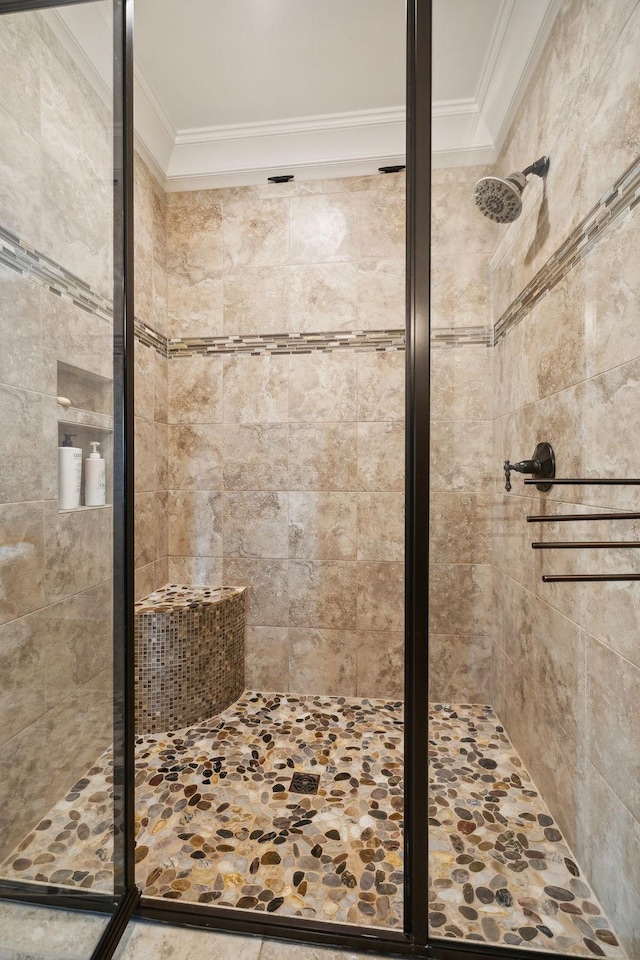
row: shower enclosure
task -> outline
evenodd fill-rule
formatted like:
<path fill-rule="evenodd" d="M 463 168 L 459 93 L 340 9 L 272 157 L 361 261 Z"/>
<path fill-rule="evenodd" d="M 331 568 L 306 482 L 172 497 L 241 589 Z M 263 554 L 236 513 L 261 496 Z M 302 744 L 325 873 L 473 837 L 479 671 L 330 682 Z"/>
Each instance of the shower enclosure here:
<path fill-rule="evenodd" d="M 131 916 L 360 951 L 448 960 L 591 956 L 632 960 L 639 952 L 637 583 L 640 465 L 627 427 L 636 424 L 637 395 L 638 65 L 640 6 L 635 0 L 527 2 L 398 0 L 136 0 L 135 62 L 132 0 L 0 1 L 0 324 L 0 397 L 5 444 L 0 473 L 0 717 L 1 723 L 0 932 L 11 960 L 109 960 Z M 83 462 L 96 440 L 107 464 L 106 503 L 87 507 L 83 480 L 76 508 L 60 510 L 59 448 L 68 433 Z M 234 96 L 199 95 L 219 88 L 205 71 L 219 69 Z M 317 138 L 306 168 L 295 144 L 310 131 Z M 282 85 L 280 68 L 299 81 Z"/>

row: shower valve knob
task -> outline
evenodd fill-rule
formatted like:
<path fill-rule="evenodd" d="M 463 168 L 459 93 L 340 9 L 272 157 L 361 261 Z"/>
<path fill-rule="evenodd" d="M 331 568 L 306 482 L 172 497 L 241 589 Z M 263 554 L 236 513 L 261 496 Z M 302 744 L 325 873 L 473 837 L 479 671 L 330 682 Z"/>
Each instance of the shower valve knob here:
<path fill-rule="evenodd" d="M 541 442 L 537 446 L 531 459 L 513 463 L 508 460 L 504 461 L 505 489 L 508 493 L 512 489 L 511 478 L 511 472 L 514 471 L 525 474 L 529 474 L 542 481 L 555 478 L 555 456 L 551 443 Z M 536 484 L 536 488 L 543 493 L 552 488 L 552 484 L 541 482 Z"/>

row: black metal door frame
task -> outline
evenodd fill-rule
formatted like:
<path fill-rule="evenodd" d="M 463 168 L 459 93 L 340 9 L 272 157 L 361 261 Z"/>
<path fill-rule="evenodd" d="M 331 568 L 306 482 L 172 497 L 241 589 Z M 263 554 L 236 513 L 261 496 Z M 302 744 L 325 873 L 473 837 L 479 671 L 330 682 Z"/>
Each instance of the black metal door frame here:
<path fill-rule="evenodd" d="M 386 955 L 426 957 L 435 960 L 531 960 L 531 950 L 428 937 L 428 627 L 430 416 L 430 323 L 431 115 L 432 0 L 407 0 L 407 261 L 406 365 L 405 688 L 405 773 L 406 791 L 404 931 L 273 916 L 228 908 L 142 898 L 135 884 L 134 756 L 134 551 L 133 402 L 134 384 L 133 289 L 134 267 L 133 218 L 133 0 L 114 0 L 114 276 L 114 390 L 115 394 L 114 467 L 114 691 L 114 749 L 116 797 L 115 812 L 115 894 L 103 896 L 51 886 L 0 880 L 0 899 L 113 914 L 90 960 L 110 960 L 132 916 L 174 924 L 294 942 L 318 944 Z M 91 2 L 87 0 L 0 0 L 0 14 Z M 535 951 L 539 960 L 559 960 L 559 953 Z"/>
<path fill-rule="evenodd" d="M 133 321 L 134 313 L 133 290 L 134 251 L 133 240 L 133 0 L 113 0 L 113 112 L 114 170 L 113 211 L 114 234 L 113 343 L 114 371 L 113 561 L 114 801 L 114 891 L 109 895 L 52 885 L 0 879 L 0 900 L 68 910 L 110 914 L 111 918 L 92 953 L 91 960 L 110 960 L 140 898 L 135 882 L 134 757 L 134 659 L 133 636 L 134 566 L 133 535 L 134 526 L 133 427 L 134 352 Z M 88 3 L 94 0 L 0 0 L 0 15 Z"/>

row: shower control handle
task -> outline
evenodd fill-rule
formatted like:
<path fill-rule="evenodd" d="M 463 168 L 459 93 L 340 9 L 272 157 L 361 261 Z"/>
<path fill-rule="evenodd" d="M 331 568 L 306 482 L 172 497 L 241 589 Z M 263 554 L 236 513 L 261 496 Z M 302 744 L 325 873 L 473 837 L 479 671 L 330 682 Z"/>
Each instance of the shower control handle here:
<path fill-rule="evenodd" d="M 535 478 L 539 478 L 543 481 L 555 477 L 555 457 L 552 445 L 546 442 L 537 443 L 532 459 L 524 460 L 517 463 L 512 463 L 508 460 L 504 461 L 505 489 L 508 493 L 512 488 L 510 475 L 512 471 L 531 475 Z M 552 484 L 541 482 L 536 484 L 536 488 L 540 491 L 545 492 L 551 489 Z"/>

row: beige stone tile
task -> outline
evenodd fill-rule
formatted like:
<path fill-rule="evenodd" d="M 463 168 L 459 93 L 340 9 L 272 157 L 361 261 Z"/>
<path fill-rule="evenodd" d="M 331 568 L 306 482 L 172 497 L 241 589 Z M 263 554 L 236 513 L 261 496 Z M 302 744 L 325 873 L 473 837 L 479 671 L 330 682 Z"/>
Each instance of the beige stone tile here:
<path fill-rule="evenodd" d="M 188 193 L 170 193 L 167 197 L 167 226 L 166 231 L 167 253 L 167 272 L 171 278 L 179 279 L 191 285 L 199 284 L 207 280 L 220 279 L 223 265 L 223 223 L 222 204 L 218 202 L 201 203 L 202 194 Z"/>
<path fill-rule="evenodd" d="M 44 505 L 45 557 L 45 600 L 49 603 L 71 596 L 109 579 L 112 574 L 112 509 L 100 508 L 92 510 L 59 512 L 56 501 L 47 501 Z"/>
<path fill-rule="evenodd" d="M 449 168 L 444 170 L 434 170 L 432 176 L 432 201 L 431 208 L 432 250 L 438 251 L 439 255 L 457 257 L 463 249 L 466 255 L 491 255 L 501 234 L 499 226 L 481 215 L 473 203 L 473 189 L 477 180 L 491 172 L 492 168 L 487 166 Z"/>
<path fill-rule="evenodd" d="M 289 630 L 285 627 L 249 626 L 246 633 L 245 648 L 245 686 L 249 689 L 270 692 L 286 693 L 289 689 Z"/>
<path fill-rule="evenodd" d="M 396 174 L 381 175 L 377 173 L 370 175 L 332 178 L 321 181 L 324 193 L 345 193 L 380 190 L 384 192 L 398 193 L 402 194 L 405 190 L 405 176 L 404 171 Z"/>
<path fill-rule="evenodd" d="M 494 477 L 500 477 L 502 470 L 502 461 L 498 464 L 492 463 L 492 446 L 491 442 L 493 426 L 491 422 L 483 421 L 434 421 L 431 427 L 431 449 L 433 453 L 431 464 L 431 489 L 447 491 L 477 491 L 486 487 Z M 506 454 L 513 461 L 531 456 L 531 450 L 513 455 L 513 450 Z"/>
<path fill-rule="evenodd" d="M 288 304 L 289 270 L 286 266 L 267 266 L 227 273 L 224 278 L 224 335 L 249 334 L 281 333 L 288 330 Z"/>
<path fill-rule="evenodd" d="M 289 460 L 289 430 L 286 424 L 268 423 L 264 424 L 223 424 L 223 480 L 225 490 L 283 490 L 287 488 Z"/>
<path fill-rule="evenodd" d="M 405 445 L 404 423 L 396 422 L 379 423 L 374 422 L 358 423 L 358 486 L 361 491 L 404 491 Z"/>
<path fill-rule="evenodd" d="M 620 799 L 592 765 L 588 765 L 581 780 L 578 800 L 579 824 L 574 850 L 604 907 L 617 936 L 630 957 L 640 956 L 640 932 L 636 921 L 640 899 L 640 869 L 635 852 L 640 842 L 640 825 Z M 624 884 L 619 883 L 624 876 Z"/>
<path fill-rule="evenodd" d="M 290 266 L 289 271 L 288 304 L 288 330 L 309 332 L 332 331 L 349 331 L 357 327 L 357 305 L 358 275 L 356 262 L 343 262 Z"/>
<path fill-rule="evenodd" d="M 404 699 L 404 633 L 399 631 L 368 631 L 358 630 L 357 643 L 357 696 L 361 697 L 399 700 Z"/>
<path fill-rule="evenodd" d="M 135 567 L 143 566 L 156 560 L 155 524 L 156 514 L 156 494 L 152 492 L 136 493 L 134 502 L 135 522 L 134 538 L 135 554 Z"/>
<path fill-rule="evenodd" d="M 48 960 L 84 960 L 96 946 L 110 919 L 108 914 L 102 915 L 63 911 L 39 906 L 5 902 L 0 907 L 0 933 L 4 947 L 3 960 L 13 960 L 16 955 L 40 959 L 43 939 L 46 943 Z M 23 11 L 17 16 L 25 16 Z"/>
<path fill-rule="evenodd" d="M 495 531 L 496 511 L 492 498 L 486 494 L 465 492 L 433 491 L 430 498 L 430 517 L 429 538 L 432 560 L 437 562 L 458 563 L 490 563 L 492 559 L 492 548 Z"/>
<path fill-rule="evenodd" d="M 493 620 L 491 603 L 492 595 L 492 567 L 486 564 L 450 564 L 432 563 L 430 573 L 430 630 L 433 634 L 448 635 L 493 635 Z"/>
<path fill-rule="evenodd" d="M 134 150 L 134 226 L 137 243 L 148 253 L 153 256 L 153 231 L 154 227 L 153 216 L 153 192 L 151 182 L 151 175 L 146 165 L 138 153 Z"/>
<path fill-rule="evenodd" d="M 2 730 L 0 740 L 4 743 L 31 723 L 46 710 L 44 694 L 47 663 L 45 655 L 44 638 L 38 628 L 42 622 L 36 615 L 29 615 L 15 620 L 0 627 L 0 715 L 2 719 Z"/>
<path fill-rule="evenodd" d="M 173 424 L 190 423 L 203 423 L 210 424 L 222 422 L 222 364 L 218 358 L 194 356 L 172 358 L 168 363 L 168 396 L 169 422 Z"/>
<path fill-rule="evenodd" d="M 290 263 L 295 264 L 355 260 L 358 255 L 358 201 L 356 196 L 332 194 L 328 195 L 306 196 L 292 198 L 290 202 Z"/>
<path fill-rule="evenodd" d="M 289 588 L 288 573 L 289 563 L 285 560 L 272 560 L 236 558 L 224 558 L 224 581 L 225 585 L 248 586 L 248 621 L 249 625 L 270 626 L 289 626 Z"/>
<path fill-rule="evenodd" d="M 156 445 L 155 426 L 153 421 L 135 417 L 135 437 L 134 441 L 136 453 L 135 462 L 135 484 L 136 492 L 154 491 L 156 488 Z"/>
<path fill-rule="evenodd" d="M 164 559 L 168 556 L 169 518 L 168 514 L 169 506 L 169 491 L 156 491 L 155 496 L 155 554 L 157 562 Z"/>
<path fill-rule="evenodd" d="M 640 813 L 640 760 L 631 745 L 636 743 L 639 734 L 640 716 L 638 705 L 640 694 L 640 670 L 600 643 L 589 637 L 587 651 L 587 707 L 586 711 L 588 752 L 590 761 L 637 820 Z"/>
<path fill-rule="evenodd" d="M 168 553 L 173 558 L 178 556 L 187 557 L 222 557 L 223 508 L 222 493 L 173 490 L 169 492 L 168 509 L 169 542 Z"/>
<path fill-rule="evenodd" d="M 223 456 L 222 447 L 222 435 L 220 426 L 216 424 L 197 424 L 170 424 L 168 430 L 169 474 L 169 489 L 182 490 L 202 490 L 206 491 L 221 490 L 223 486 L 222 473 Z"/>
<path fill-rule="evenodd" d="M 0 463 L 0 502 L 16 502 L 42 499 L 43 491 L 43 451 L 42 447 L 43 427 L 43 415 L 41 396 L 33 392 L 12 387 L 0 385 L 0 420 L 5 425 L 4 454 Z"/>
<path fill-rule="evenodd" d="M 292 692 L 330 696 L 356 696 L 356 632 L 352 630 L 335 629 L 291 628 L 289 632 L 290 649 L 289 660 L 289 681 Z"/>
<path fill-rule="evenodd" d="M 363 259 L 358 262 L 358 329 L 370 330 L 383 329 L 404 329 L 406 324 L 405 260 L 401 259 L 375 260 Z"/>
<path fill-rule="evenodd" d="M 585 379 L 587 372 L 587 360 L 586 325 L 588 305 L 585 288 L 585 265 L 579 265 L 538 304 L 531 315 L 532 335 L 529 346 L 534 353 L 537 378 L 538 398 L 554 394 Z"/>
<path fill-rule="evenodd" d="M 169 439 L 169 426 L 165 423 L 155 422 L 153 432 L 155 447 L 155 490 L 166 490 L 169 485 L 169 453 L 168 449 Z"/>
<path fill-rule="evenodd" d="M 243 267 L 257 267 L 287 264 L 289 251 L 289 201 L 284 199 L 274 199 L 258 201 L 251 199 L 224 203 L 224 264 L 227 272 Z"/>
<path fill-rule="evenodd" d="M 0 835 L 3 841 L 1 856 L 10 851 L 89 768 L 112 740 L 113 703 L 110 697 L 98 695 L 92 682 L 81 687 L 54 708 L 43 715 L 0 748 L 0 762 L 5 770 L 14 757 L 12 782 L 6 781 L 0 789 Z M 46 749 L 46 757 L 43 761 L 43 744 Z M 15 756 L 20 756 L 20 764 L 15 763 Z M 78 723 L 79 716 L 83 717 L 83 723 Z"/>
<path fill-rule="evenodd" d="M 101 322 L 67 300 L 45 291 L 43 295 L 43 325 L 42 329 L 43 347 L 43 376 L 42 391 L 54 397 L 58 395 L 58 360 L 107 379 L 113 379 L 113 337 L 110 323 Z"/>
<path fill-rule="evenodd" d="M 154 591 L 157 587 L 155 579 L 156 567 L 155 562 L 142 566 L 135 569 L 135 584 L 134 588 L 135 596 L 135 600 L 138 601 Z"/>
<path fill-rule="evenodd" d="M 431 321 L 433 327 L 457 327 L 482 326 L 487 323 L 489 311 L 489 283 L 488 262 L 485 254 L 467 255 L 441 256 L 436 247 L 433 251 L 431 293 Z"/>
<path fill-rule="evenodd" d="M 167 333 L 170 338 L 183 338 L 216 337 L 223 335 L 223 279 L 207 279 L 194 284 L 169 273 L 167 291 Z"/>
<path fill-rule="evenodd" d="M 288 485 L 290 490 L 355 490 L 357 486 L 357 431 L 356 424 L 352 422 L 336 423 L 289 423 L 289 480 Z"/>
<path fill-rule="evenodd" d="M 297 559 L 322 560 L 356 560 L 357 515 L 356 493 L 299 492 L 289 492 L 289 557 Z"/>
<path fill-rule="evenodd" d="M 155 396 L 155 362 L 154 358 L 155 350 L 143 344 L 136 338 L 134 345 L 135 369 L 135 415 L 148 420 L 154 420 Z"/>
<path fill-rule="evenodd" d="M 640 270 L 635 252 L 637 246 L 639 229 L 637 215 L 632 214 L 630 218 L 619 224 L 603 238 L 585 261 L 587 307 L 590 320 L 586 345 L 589 376 L 597 375 L 615 366 L 640 356 L 640 333 L 636 319 L 636 309 L 640 292 Z"/>
<path fill-rule="evenodd" d="M 185 960 L 189 957 L 197 957 L 201 960 L 258 960 L 262 941 L 253 937 L 244 937 L 203 929 L 197 930 L 150 923 L 136 920 L 132 922 L 116 955 L 117 960 Z"/>
<path fill-rule="evenodd" d="M 457 635 L 441 635 L 429 633 L 429 701 L 491 704 L 492 642 L 489 636 Z"/>
<path fill-rule="evenodd" d="M 404 351 L 393 352 L 387 351 L 382 353 L 372 352 L 357 353 L 357 420 L 362 421 L 405 421 L 405 378 L 406 356 Z"/>
<path fill-rule="evenodd" d="M 4 16 L 0 33 L 0 61 L 3 67 L 3 82 L 0 94 L 0 103 L 16 117 L 19 118 L 22 128 L 38 141 L 40 136 L 41 104 L 40 78 L 44 53 L 42 34 L 37 13 L 20 12 Z"/>
<path fill-rule="evenodd" d="M 165 336 L 168 334 L 168 279 L 166 271 L 155 259 L 152 264 L 152 315 L 151 326 L 159 333 Z"/>
<path fill-rule="evenodd" d="M 37 391 L 41 391 L 43 386 L 42 326 L 43 296 L 41 288 L 25 277 L 6 267 L 0 265 L 0 336 L 5 347 L 0 356 L 0 383 Z"/>
<path fill-rule="evenodd" d="M 135 315 L 138 320 L 153 326 L 153 279 L 152 272 L 153 262 L 150 254 L 137 244 L 135 250 Z"/>
<path fill-rule="evenodd" d="M 175 583 L 189 585 L 221 586 L 224 582 L 223 571 L 223 560 L 219 557 L 198 556 L 194 557 L 170 556 L 168 560 L 168 574 L 163 582 Z"/>
<path fill-rule="evenodd" d="M 357 538 L 357 559 L 361 561 L 400 561 L 404 559 L 404 493 L 358 493 L 357 498 L 357 517 L 358 521 Z"/>
<path fill-rule="evenodd" d="M 358 630 L 379 630 L 401 631 L 404 626 L 404 564 L 399 562 L 358 562 L 357 567 L 358 588 L 357 607 Z"/>
<path fill-rule="evenodd" d="M 167 195 L 161 186 L 151 174 L 152 216 L 153 259 L 164 269 L 166 269 L 167 250 L 166 235 L 167 207 Z"/>
<path fill-rule="evenodd" d="M 588 381 L 586 391 L 587 447 L 585 457 L 588 475 L 606 477 L 639 477 L 640 462 L 635 444 L 628 442 L 628 438 L 635 435 L 638 422 L 637 398 L 640 385 L 640 360 L 633 360 Z M 640 499 L 636 487 L 623 488 L 597 488 L 589 493 L 589 502 L 601 503 L 610 507 L 637 509 Z"/>
<path fill-rule="evenodd" d="M 0 556 L 1 569 L 0 590 L 0 622 L 5 622 L 24 615 L 44 605 L 43 583 L 44 577 L 44 535 L 43 508 L 41 503 L 20 503 L 0 506 L 0 541 L 2 545 Z"/>
<path fill-rule="evenodd" d="M 539 374 L 548 381 L 550 376 L 555 377 L 555 373 L 550 373 L 546 364 L 543 368 L 539 360 L 544 349 L 541 343 L 533 311 L 508 332 L 506 337 L 501 339 L 495 349 L 495 359 L 494 374 L 495 379 L 494 398 L 494 409 L 496 416 L 517 410 L 536 401 L 541 395 L 541 384 L 539 380 Z"/>
<path fill-rule="evenodd" d="M 431 416 L 433 420 L 490 420 L 494 414 L 493 405 L 495 387 L 494 374 L 494 358 L 502 344 L 494 349 L 480 346 L 450 347 L 435 347 L 431 353 Z"/>
<path fill-rule="evenodd" d="M 609 56 L 592 80 L 580 119 L 584 129 L 589 129 L 588 198 L 594 204 L 605 192 L 613 181 L 635 160 L 638 154 L 638 125 L 639 111 L 636 92 L 637 71 L 636 52 L 640 38 L 640 12 L 636 6 L 633 12 L 624 25 L 619 37 Z M 628 4 L 621 0 L 611 22 L 612 26 L 622 24 L 624 15 L 628 12 Z M 611 88 L 611 77 L 616 74 L 615 93 Z"/>
<path fill-rule="evenodd" d="M 225 557 L 243 557 L 267 559 L 288 558 L 288 495 L 283 492 L 252 492 L 225 492 L 224 497 L 224 524 L 223 547 Z"/>
<path fill-rule="evenodd" d="M 168 420 L 168 359 L 154 350 L 153 355 L 154 402 L 154 418 L 157 422 L 166 423 Z"/>
<path fill-rule="evenodd" d="M 361 954 L 339 948 L 325 947 L 288 943 L 279 943 L 275 941 L 264 940 L 259 960 L 365 960 L 366 956 L 374 960 L 381 960 L 370 954 Z"/>
<path fill-rule="evenodd" d="M 405 201 L 402 195 L 377 191 L 371 191 L 358 194 L 358 255 L 360 259 L 371 258 L 403 258 L 405 254 Z"/>
<path fill-rule="evenodd" d="M 341 421 L 356 420 L 356 363 L 353 354 L 326 353 L 327 354 L 297 355 L 290 357 L 289 396 L 289 420 L 294 421 L 312 422 L 323 421 Z"/>
<path fill-rule="evenodd" d="M 288 357 L 264 356 L 235 356 L 223 358 L 223 418 L 225 423 L 250 423 L 287 422 L 289 368 Z"/>
<path fill-rule="evenodd" d="M 0 182 L 0 214 L 4 227 L 35 247 L 39 247 L 41 242 L 40 209 L 43 182 L 42 176 L 41 146 L 20 127 L 12 115 L 0 106 L 0 167 L 3 171 L 3 176 Z"/>
<path fill-rule="evenodd" d="M 59 43 L 45 44 L 40 72 L 41 115 L 40 120 L 40 138 L 43 148 L 62 165 L 71 169 L 83 166 L 88 167 L 103 180 L 112 175 L 113 160 L 112 125 L 110 113 L 91 84 L 87 82 L 76 62 Z"/>
<path fill-rule="evenodd" d="M 330 628 L 344 630 L 354 630 L 356 626 L 356 564 L 352 562 L 336 561 L 321 562 L 302 560 L 291 560 L 289 566 L 289 583 L 290 599 L 289 622 L 293 627 Z"/>

